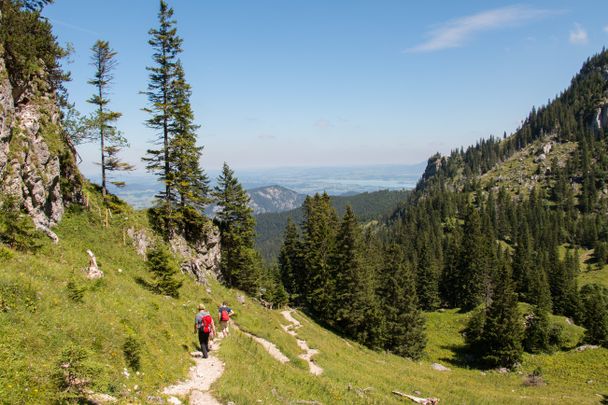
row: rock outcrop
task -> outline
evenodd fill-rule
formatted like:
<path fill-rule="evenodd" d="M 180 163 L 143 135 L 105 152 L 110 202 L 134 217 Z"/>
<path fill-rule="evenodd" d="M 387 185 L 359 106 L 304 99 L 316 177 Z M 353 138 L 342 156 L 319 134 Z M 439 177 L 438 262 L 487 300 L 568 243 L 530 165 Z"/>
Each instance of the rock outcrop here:
<path fill-rule="evenodd" d="M 596 114 L 594 122 L 594 125 L 596 129 L 604 129 L 608 128 L 608 103 L 605 103 L 597 108 L 596 110 Z"/>
<path fill-rule="evenodd" d="M 69 185 L 70 199 L 78 200 L 82 183 L 75 162 L 73 149 L 68 145 L 61 130 L 59 112 L 55 97 L 42 77 L 32 83 L 22 91 L 13 92 L 4 61 L 0 56 L 0 193 L 12 196 L 17 199 L 25 210 L 32 218 L 35 225 L 56 241 L 57 237 L 50 227 L 58 223 L 63 215 L 66 201 L 61 185 Z"/>
<path fill-rule="evenodd" d="M 194 278 L 197 282 L 204 284 L 209 276 L 217 278 L 221 278 L 220 268 L 221 250 L 221 239 L 219 229 L 209 221 L 204 230 L 204 235 L 200 240 L 195 243 L 190 243 L 184 238 L 180 236 L 175 237 L 170 241 L 171 249 L 181 260 L 180 266 L 183 273 L 187 274 Z M 149 236 L 145 229 L 128 228 L 126 232 L 127 236 L 131 239 L 133 245 L 138 255 L 145 257 L 147 249 L 154 243 L 153 238 Z"/>
<path fill-rule="evenodd" d="M 220 268 L 221 250 L 221 239 L 219 229 L 210 223 L 209 223 L 205 230 L 204 235 L 200 240 L 194 243 L 188 243 L 183 237 L 179 236 L 173 238 L 170 242 L 172 250 L 183 258 L 181 265 L 182 272 L 191 276 L 198 282 L 205 284 L 209 276 L 221 278 Z"/>

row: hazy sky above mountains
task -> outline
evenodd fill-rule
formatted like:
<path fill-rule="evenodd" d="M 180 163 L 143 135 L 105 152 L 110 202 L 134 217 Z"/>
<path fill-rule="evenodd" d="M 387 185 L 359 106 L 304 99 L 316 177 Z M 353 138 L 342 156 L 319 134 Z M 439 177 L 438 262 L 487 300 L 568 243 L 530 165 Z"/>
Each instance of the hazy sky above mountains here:
<path fill-rule="evenodd" d="M 204 147 L 203 167 L 217 168 L 226 160 L 232 167 L 313 166 L 359 165 L 387 163 L 401 164 L 421 162 L 436 151 L 445 152 L 485 136 L 514 131 L 533 105 L 541 105 L 565 88 L 586 58 L 600 51 L 608 41 L 608 3 L 604 1 L 537 1 L 521 3 L 498 1 L 293 1 L 244 1 L 168 0 L 175 10 L 179 35 L 184 39 L 182 59 L 193 91 L 192 101 L 197 120 L 202 126 L 199 137 Z M 132 144 L 124 156 L 143 170 L 140 159 L 155 134 L 144 126 L 146 98 L 138 92 L 145 90 L 152 51 L 147 43 L 149 29 L 157 25 L 158 2 L 153 0 L 105 1 L 57 0 L 42 13 L 50 19 L 60 42 L 74 44 L 70 95 L 81 111 L 91 111 L 85 101 L 94 90 L 87 82 L 94 70 L 88 65 L 91 45 L 98 39 L 108 40 L 119 56 L 111 108 L 124 114 L 118 125 Z M 80 149 L 86 163 L 96 160 L 97 152 L 93 144 Z M 83 164 L 84 173 L 97 171 L 91 163 Z"/>

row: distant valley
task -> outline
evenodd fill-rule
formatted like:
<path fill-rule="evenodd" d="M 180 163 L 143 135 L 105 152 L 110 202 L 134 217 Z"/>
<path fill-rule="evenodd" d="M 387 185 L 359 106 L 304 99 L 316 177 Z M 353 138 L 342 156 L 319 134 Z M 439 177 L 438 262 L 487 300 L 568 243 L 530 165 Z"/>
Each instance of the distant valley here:
<path fill-rule="evenodd" d="M 412 165 L 378 165 L 347 167 L 303 167 L 260 169 L 243 169 L 235 171 L 237 176 L 250 195 L 254 214 L 275 213 L 291 210 L 299 207 L 306 196 L 319 192 L 326 192 L 333 196 L 350 196 L 362 193 L 384 190 L 404 190 L 414 188 L 426 166 L 426 162 Z M 162 186 L 154 176 L 128 173 L 125 177 L 126 184 L 125 188 L 111 188 L 111 191 L 135 207 L 140 209 L 150 207 L 154 196 Z M 213 186 L 219 172 L 211 169 L 208 174 Z M 215 207 L 209 207 L 208 213 L 212 214 Z M 94 183 L 100 181 L 93 176 L 91 179 Z"/>

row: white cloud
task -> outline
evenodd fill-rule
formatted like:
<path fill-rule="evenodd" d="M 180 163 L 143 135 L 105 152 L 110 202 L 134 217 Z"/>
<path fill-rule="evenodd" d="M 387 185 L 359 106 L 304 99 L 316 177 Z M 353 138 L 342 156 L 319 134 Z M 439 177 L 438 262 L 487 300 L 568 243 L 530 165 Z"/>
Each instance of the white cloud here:
<path fill-rule="evenodd" d="M 608 25 L 607 25 L 603 28 L 604 32 L 608 33 Z"/>
<path fill-rule="evenodd" d="M 578 45 L 581 44 L 587 44 L 588 42 L 588 35 L 586 31 L 580 24 L 576 23 L 574 29 L 570 31 L 569 39 L 569 43 Z"/>
<path fill-rule="evenodd" d="M 549 15 L 559 13 L 559 11 L 540 9 L 536 9 L 525 6 L 511 6 L 485 11 L 475 14 L 451 20 L 447 22 L 440 24 L 428 32 L 428 40 L 407 50 L 409 52 L 431 52 L 451 48 L 461 47 L 475 35 L 483 32 L 520 24 L 525 22 L 542 18 Z"/>

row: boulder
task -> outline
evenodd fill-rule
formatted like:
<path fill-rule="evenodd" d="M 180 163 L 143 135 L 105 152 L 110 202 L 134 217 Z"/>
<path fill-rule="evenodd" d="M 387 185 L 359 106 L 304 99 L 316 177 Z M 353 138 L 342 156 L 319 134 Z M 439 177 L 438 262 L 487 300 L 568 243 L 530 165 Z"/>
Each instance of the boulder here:
<path fill-rule="evenodd" d="M 450 371 L 450 369 L 438 363 L 434 363 L 430 366 L 435 370 L 444 372 L 446 371 Z"/>

